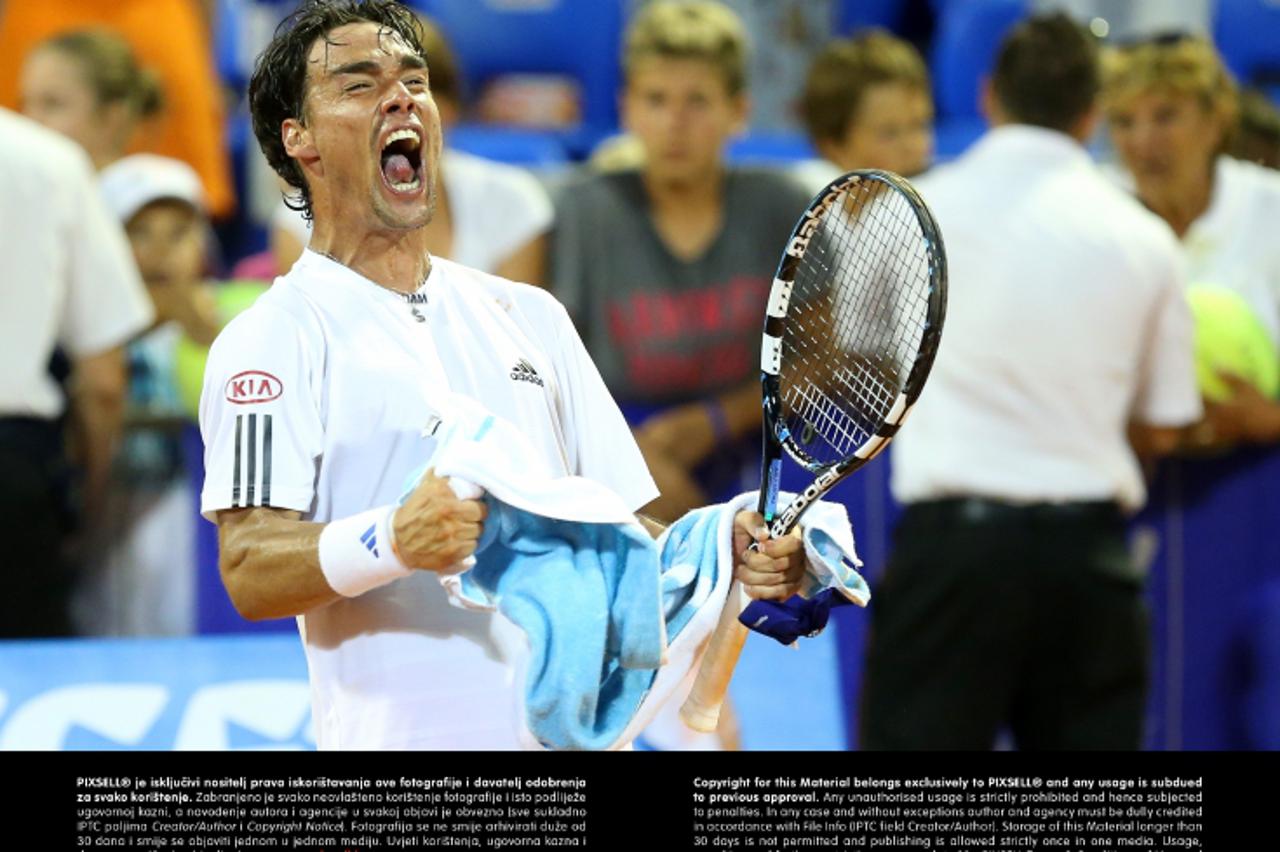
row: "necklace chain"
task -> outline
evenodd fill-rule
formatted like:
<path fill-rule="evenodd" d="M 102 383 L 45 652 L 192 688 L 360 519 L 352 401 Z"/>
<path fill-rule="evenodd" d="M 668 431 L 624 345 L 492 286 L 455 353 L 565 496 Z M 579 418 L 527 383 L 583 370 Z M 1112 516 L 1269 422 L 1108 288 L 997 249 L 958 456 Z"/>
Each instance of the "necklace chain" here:
<path fill-rule="evenodd" d="M 419 311 L 418 306 L 427 304 L 427 294 L 420 292 L 427 282 L 425 276 L 414 292 L 405 292 L 389 287 L 371 279 L 365 278 L 376 286 L 398 296 L 404 300 L 414 318 L 419 322 L 426 322 L 425 316 Z M 317 252 L 337 264 L 350 269 L 346 264 L 327 251 Z"/>

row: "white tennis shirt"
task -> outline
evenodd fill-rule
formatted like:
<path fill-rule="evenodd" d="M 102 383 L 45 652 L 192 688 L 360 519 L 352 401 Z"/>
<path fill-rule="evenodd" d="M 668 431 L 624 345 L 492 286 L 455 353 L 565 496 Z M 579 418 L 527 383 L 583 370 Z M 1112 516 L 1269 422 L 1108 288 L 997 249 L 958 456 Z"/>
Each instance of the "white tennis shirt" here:
<path fill-rule="evenodd" d="M 1170 228 L 1099 174 L 1083 148 L 1064 134 L 1023 124 L 994 128 L 958 160 L 929 172 L 917 185 L 939 222 L 949 266 L 949 303 L 937 359 L 918 404 L 893 444 L 892 492 L 904 503 L 962 495 L 1021 502 L 1113 500 L 1133 510 L 1145 500 L 1145 484 L 1125 434 L 1129 420 L 1173 427 L 1196 420 L 1201 411 L 1193 365 L 1192 323 L 1183 292 L 1185 280 L 1178 245 Z"/>
<path fill-rule="evenodd" d="M 64 409 L 62 394 L 47 369 L 53 349 L 60 344 L 73 359 L 97 355 L 123 344 L 152 323 L 154 313 L 122 228 L 103 202 L 90 161 L 77 144 L 20 116 L 0 108 L 0 263 L 0 362 L 0 416 L 22 416 L 52 419 Z"/>
<path fill-rule="evenodd" d="M 287 275 L 223 330 L 210 351 L 199 417 L 207 451 L 202 510 L 211 520 L 217 510 L 247 505 L 299 510 L 305 519 L 324 523 L 398 500 L 407 476 L 429 457 L 434 441 L 421 435 L 446 390 L 472 397 L 520 427 L 556 470 L 600 480 L 638 509 L 658 494 L 626 425 L 561 305 L 544 290 L 512 283 L 436 257 L 415 304 L 309 249 Z M 436 574 L 422 571 L 362 595 L 318 608 L 297 618 L 309 664 L 317 742 L 320 748 L 492 749 L 517 747 L 512 719 L 513 693 L 498 634 L 511 626 L 500 618 L 450 607 Z"/>

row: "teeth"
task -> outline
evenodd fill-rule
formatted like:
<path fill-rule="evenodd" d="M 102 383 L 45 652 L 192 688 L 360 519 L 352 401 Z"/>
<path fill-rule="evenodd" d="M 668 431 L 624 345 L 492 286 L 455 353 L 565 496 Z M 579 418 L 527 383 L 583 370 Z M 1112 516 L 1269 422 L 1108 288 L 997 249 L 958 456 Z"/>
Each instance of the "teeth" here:
<path fill-rule="evenodd" d="M 384 149 L 388 146 L 400 140 L 412 140 L 414 144 L 414 149 L 420 145 L 420 139 L 416 131 L 408 128 L 404 128 L 396 131 L 391 134 L 384 143 Z"/>
<path fill-rule="evenodd" d="M 391 185 L 394 190 L 399 191 L 410 191 L 415 190 L 420 186 L 421 182 L 420 178 L 415 175 L 414 179 L 408 182 L 398 183 L 392 183 Z"/>

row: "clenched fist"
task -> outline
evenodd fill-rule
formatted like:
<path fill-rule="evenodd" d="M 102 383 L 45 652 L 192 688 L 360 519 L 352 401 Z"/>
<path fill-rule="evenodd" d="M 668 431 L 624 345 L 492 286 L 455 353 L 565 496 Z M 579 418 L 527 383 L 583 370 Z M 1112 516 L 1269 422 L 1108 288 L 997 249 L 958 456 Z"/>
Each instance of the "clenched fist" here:
<path fill-rule="evenodd" d="M 799 527 L 794 528 L 790 534 L 777 539 L 770 539 L 763 517 L 757 512 L 745 510 L 735 515 L 734 532 L 735 576 L 742 584 L 747 594 L 756 599 L 786 600 L 800 590 L 806 562 Z M 753 542 L 760 543 L 757 551 L 749 548 Z"/>
<path fill-rule="evenodd" d="M 457 573 L 463 569 L 462 561 L 475 552 L 487 513 L 487 506 L 480 500 L 458 498 L 445 479 L 437 476 L 429 469 L 412 493 L 393 515 L 391 522 L 397 557 L 408 567 L 444 573 Z"/>

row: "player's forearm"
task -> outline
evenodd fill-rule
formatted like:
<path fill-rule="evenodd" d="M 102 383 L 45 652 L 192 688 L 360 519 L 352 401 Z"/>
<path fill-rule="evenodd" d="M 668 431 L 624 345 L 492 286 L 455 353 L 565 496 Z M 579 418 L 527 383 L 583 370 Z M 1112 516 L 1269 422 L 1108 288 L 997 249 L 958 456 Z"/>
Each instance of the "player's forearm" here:
<path fill-rule="evenodd" d="M 666 529 L 667 525 L 656 519 L 640 513 L 636 513 L 636 519 L 654 539 L 659 538 Z"/>
<path fill-rule="evenodd" d="M 297 511 L 269 508 L 223 510 L 218 513 L 220 565 L 223 582 L 238 611 L 249 620 L 296 616 L 344 597 L 357 597 L 418 570 L 444 574 L 465 570 L 465 561 L 475 550 L 487 512 L 482 500 L 457 498 L 446 480 L 428 470 L 400 508 L 381 506 L 324 524 L 302 522 Z"/>
<path fill-rule="evenodd" d="M 219 567 L 225 587 L 238 612 L 247 619 L 257 620 L 295 616 L 337 600 L 340 596 L 326 581 L 319 562 L 319 540 L 323 524 L 299 521 L 297 513 L 263 509 L 224 510 L 219 513 Z"/>
<path fill-rule="evenodd" d="M 640 445 L 647 466 L 661 494 L 642 509 L 645 515 L 663 522 L 673 522 L 691 509 L 704 505 L 707 501 L 705 493 L 686 469 L 680 464 L 653 447 L 641 441 Z"/>

